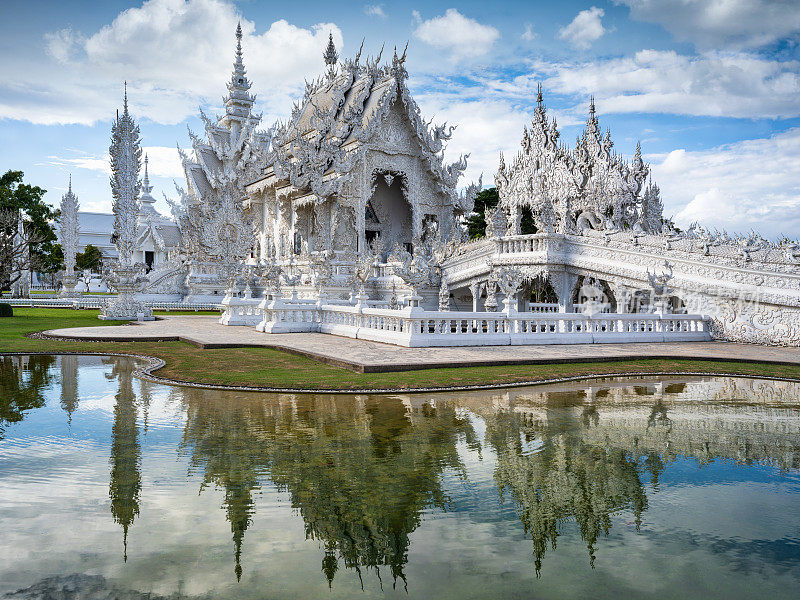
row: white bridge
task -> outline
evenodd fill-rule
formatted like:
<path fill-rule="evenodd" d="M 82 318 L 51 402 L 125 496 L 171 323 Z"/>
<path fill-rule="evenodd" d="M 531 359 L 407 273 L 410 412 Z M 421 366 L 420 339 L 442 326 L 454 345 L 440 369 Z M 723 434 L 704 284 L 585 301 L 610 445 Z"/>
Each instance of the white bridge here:
<path fill-rule="evenodd" d="M 444 277 L 456 303 L 471 303 L 471 309 L 478 309 L 486 301 L 486 289 L 493 272 L 503 268 L 512 268 L 527 282 L 547 282 L 560 312 L 570 312 L 580 305 L 583 285 L 588 279 L 601 290 L 611 312 L 625 314 L 653 311 L 651 276 L 666 274 L 669 288 L 669 312 L 708 316 L 714 337 L 726 340 L 776 345 L 800 345 L 800 269 L 792 247 L 763 246 L 757 247 L 734 243 L 709 245 L 707 240 L 686 235 L 634 235 L 630 231 L 613 233 L 588 229 L 582 235 L 544 234 L 505 236 L 463 245 L 457 254 L 445 264 Z"/>
<path fill-rule="evenodd" d="M 376 262 L 362 294 L 346 300 L 335 291 L 353 290 L 352 276 L 357 265 L 337 264 L 325 294 L 318 294 L 311 285 L 295 283 L 292 297 L 270 292 L 267 299 L 226 297 L 222 322 L 231 325 L 250 325 L 271 333 L 314 331 L 409 346 L 513 345 L 707 340 L 712 338 L 777 345 L 800 344 L 800 273 L 790 253 L 774 246 L 758 248 L 729 244 L 709 245 L 688 235 L 633 235 L 630 231 L 616 233 L 588 230 L 581 235 L 543 234 L 504 236 L 463 244 L 441 266 L 442 287 L 450 292 L 446 310 L 428 310 L 418 304 L 425 299 L 430 309 L 432 289 L 421 292 L 417 302 L 406 302 L 389 309 L 386 292 L 404 284 L 396 275 L 398 264 Z M 516 284 L 504 291 L 497 278 L 503 273 Z M 654 279 L 664 283 L 660 298 L 653 290 Z M 530 296 L 543 290 L 549 297 L 530 302 Z M 300 271 L 304 265 L 298 263 L 288 267 Z"/>

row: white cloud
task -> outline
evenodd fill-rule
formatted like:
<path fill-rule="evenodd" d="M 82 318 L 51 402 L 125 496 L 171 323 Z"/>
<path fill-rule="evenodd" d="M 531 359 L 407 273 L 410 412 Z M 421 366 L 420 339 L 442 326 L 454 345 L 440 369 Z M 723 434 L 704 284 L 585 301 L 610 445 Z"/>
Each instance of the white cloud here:
<path fill-rule="evenodd" d="M 534 32 L 531 24 L 527 23 L 522 34 L 521 33 L 521 38 L 526 41 L 532 41 L 538 37 L 538 34 Z"/>
<path fill-rule="evenodd" d="M 233 4 L 222 0 L 149 0 L 140 7 L 124 10 L 110 24 L 88 36 L 66 29 L 44 36 L 48 61 L 40 58 L 3 61 L 0 73 L 0 117 L 28 120 L 38 124 L 71 123 L 89 124 L 111 117 L 120 100 L 122 79 L 128 79 L 132 106 L 138 116 L 167 124 L 177 123 L 195 112 L 198 104 L 218 104 L 231 70 L 235 46 L 234 31 L 240 18 L 244 33 L 243 46 L 248 73 L 256 89 L 271 90 L 260 99 L 269 117 L 289 110 L 291 97 L 301 89 L 304 79 L 323 72 L 322 54 L 330 31 L 338 47 L 342 45 L 341 30 L 333 23 L 319 23 L 305 29 L 280 20 L 273 23 L 259 35 L 253 23 L 241 18 Z"/>
<path fill-rule="evenodd" d="M 601 19 L 604 15 L 604 10 L 596 7 L 592 7 L 586 10 L 580 11 L 570 24 L 560 29 L 558 35 L 559 38 L 566 40 L 576 47 L 583 49 L 589 48 L 592 44 L 606 33 L 606 29 L 603 27 Z"/>
<path fill-rule="evenodd" d="M 447 145 L 445 155 L 448 162 L 456 160 L 462 154 L 470 154 L 464 175 L 459 182 L 460 188 L 473 182 L 482 174 L 485 185 L 494 185 L 494 176 L 497 170 L 500 151 L 505 152 L 507 156 L 518 148 L 523 126 L 530 118 L 529 112 L 500 99 L 459 98 L 449 93 L 431 93 L 418 95 L 416 99 L 424 115 L 428 118 L 435 117 L 436 123 L 445 122 L 458 125 L 451 140 Z"/>
<path fill-rule="evenodd" d="M 183 178 L 182 164 L 176 147 L 154 146 L 144 146 L 141 153 L 147 155 L 149 160 L 148 166 L 149 176 L 154 177 Z M 52 156 L 48 157 L 48 163 L 55 166 L 76 168 L 99 172 L 109 175 L 111 174 L 108 152 L 103 155 L 93 155 L 82 153 L 75 157 Z M 189 152 L 190 148 L 185 150 Z"/>
<path fill-rule="evenodd" d="M 746 140 L 703 151 L 675 150 L 667 154 L 647 157 L 653 162 L 653 177 L 661 189 L 667 215 L 674 215 L 678 224 L 684 227 L 696 220 L 703 225 L 731 231 L 748 231 L 752 229 L 774 238 L 782 234 L 795 238 L 800 237 L 800 161 L 795 160 L 800 153 L 800 128 L 794 128 L 765 139 Z"/>
<path fill-rule="evenodd" d="M 441 16 L 422 21 L 418 12 L 414 11 L 413 15 L 418 24 L 414 32 L 415 37 L 436 48 L 448 51 L 453 59 L 480 56 L 489 52 L 499 36 L 499 31 L 494 27 L 482 24 L 473 19 L 464 16 L 456 8 L 450 8 Z"/>
<path fill-rule="evenodd" d="M 738 49 L 759 47 L 785 38 L 796 38 L 800 30 L 800 4 L 795 0 L 613 0 L 630 8 L 631 18 L 661 25 L 678 39 L 691 42 L 701 48 L 719 48 Z"/>
<path fill-rule="evenodd" d="M 100 154 L 92 154 L 72 149 L 67 149 L 67 155 L 50 156 L 36 166 L 56 167 L 65 173 L 64 177 L 66 182 L 66 173 L 72 173 L 76 191 L 79 195 L 82 211 L 111 212 L 111 200 L 106 177 L 111 174 L 108 153 Z M 183 172 L 179 154 L 175 147 L 159 146 L 144 146 L 141 151 L 149 157 L 148 168 L 151 184 L 155 186 L 154 195 L 157 200 L 158 209 L 168 214 L 167 204 L 161 200 L 162 192 L 173 196 L 173 186 L 171 181 L 175 180 L 182 184 Z M 60 197 L 61 188 L 52 188 L 59 192 L 51 201 L 57 202 Z M 188 153 L 192 149 L 184 148 Z M 139 176 L 144 176 L 142 170 Z"/>
<path fill-rule="evenodd" d="M 681 55 L 673 51 L 642 50 L 628 57 L 579 63 L 536 63 L 535 68 L 547 74 L 544 86 L 559 93 L 568 94 L 596 95 L 599 109 L 607 113 L 643 112 L 751 118 L 786 118 L 800 115 L 800 103 L 797 99 L 800 92 L 800 61 L 777 61 L 750 54 L 711 52 L 696 56 Z"/>
<path fill-rule="evenodd" d="M 64 63 L 71 59 L 73 56 L 85 42 L 83 36 L 73 31 L 70 26 L 54 33 L 45 34 L 46 48 L 47 53 L 53 58 L 59 62 Z"/>
<path fill-rule="evenodd" d="M 180 179 L 184 177 L 182 163 L 176 147 L 155 146 L 147 146 L 142 149 L 144 154 L 148 156 L 149 162 L 148 166 L 150 176 Z M 185 151 L 189 154 L 192 151 L 186 147 Z"/>
<path fill-rule="evenodd" d="M 373 16 L 382 18 L 386 18 L 386 15 L 383 9 L 383 4 L 374 4 L 370 5 L 364 5 L 364 13 L 369 16 Z"/>

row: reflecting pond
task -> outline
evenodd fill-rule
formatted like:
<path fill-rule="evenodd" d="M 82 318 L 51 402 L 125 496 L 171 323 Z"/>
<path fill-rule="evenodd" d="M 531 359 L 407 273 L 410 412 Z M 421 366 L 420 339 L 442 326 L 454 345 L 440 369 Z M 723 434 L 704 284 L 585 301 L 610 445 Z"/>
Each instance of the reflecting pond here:
<path fill-rule="evenodd" d="M 235 393 L 156 385 L 133 377 L 135 362 L 122 357 L 0 357 L 0 598 L 374 598 L 794 598 L 800 585 L 800 384 L 721 377 L 608 378 L 506 390 L 437 394 L 339 395 Z"/>

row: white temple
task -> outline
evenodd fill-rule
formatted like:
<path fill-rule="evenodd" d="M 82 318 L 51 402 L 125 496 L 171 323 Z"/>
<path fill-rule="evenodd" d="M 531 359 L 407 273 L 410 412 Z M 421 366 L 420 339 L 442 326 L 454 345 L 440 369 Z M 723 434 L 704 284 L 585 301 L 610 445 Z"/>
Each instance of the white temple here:
<path fill-rule="evenodd" d="M 461 237 L 460 218 L 472 209 L 471 202 L 456 192 L 457 181 L 466 164 L 465 158 L 452 165 L 444 164 L 440 153 L 453 128 L 428 128 L 406 85 L 405 56 L 394 56 L 390 65 L 380 66 L 380 56 L 361 65 L 361 54 L 338 65 L 332 38 L 325 56 L 328 73 L 308 86 L 301 102 L 295 105 L 290 122 L 277 127 L 260 175 L 248 185 L 246 206 L 251 210 L 257 230 L 261 257 L 285 260 L 315 252 L 358 253 L 379 237 L 385 250 L 397 247 L 411 251 L 429 232 L 436 232 L 445 240 Z"/>
<path fill-rule="evenodd" d="M 307 87 L 288 120 L 261 132 L 244 64 L 241 28 L 237 28 L 235 58 L 223 115 L 212 119 L 201 112 L 205 136 L 190 134 L 193 150 L 181 154 L 187 183 L 172 206 L 174 222 L 155 218 L 146 175 L 138 212 L 150 216 L 150 227 L 140 228 L 138 243 L 171 250 L 142 286 L 139 297 L 222 303 L 224 325 L 253 326 L 267 333 L 315 331 L 415 346 L 729 339 L 770 344 L 800 345 L 800 250 L 793 244 L 776 245 L 754 234 L 745 237 L 709 232 L 698 225 L 679 233 L 664 219 L 658 186 L 651 181 L 639 146 L 630 162 L 614 152 L 610 132 L 602 133 L 592 101 L 585 129 L 572 149 L 562 144 L 555 120 L 549 120 L 540 87 L 531 123 L 524 128 L 520 153 L 507 163 L 502 155 L 495 179 L 500 198 L 498 208 L 486 212 L 486 238 L 465 242 L 465 218 L 471 213 L 481 181 L 459 193 L 459 178 L 466 167 L 466 156 L 451 164 L 443 162 L 443 149 L 455 127 L 426 123 L 406 84 L 405 51 L 383 64 L 380 57 L 340 59 L 331 39 L 324 54 L 324 74 Z M 520 225 L 525 214 L 534 222 L 536 233 L 522 235 Z"/>

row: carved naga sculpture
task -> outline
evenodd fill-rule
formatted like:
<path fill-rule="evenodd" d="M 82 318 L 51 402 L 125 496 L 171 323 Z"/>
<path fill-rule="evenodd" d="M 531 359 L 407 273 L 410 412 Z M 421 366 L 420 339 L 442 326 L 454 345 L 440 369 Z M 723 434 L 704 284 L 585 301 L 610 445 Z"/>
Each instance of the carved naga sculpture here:
<path fill-rule="evenodd" d="M 602 228 L 603 220 L 598 214 L 593 211 L 588 211 L 588 210 L 580 213 L 576 220 L 576 226 L 579 233 L 583 235 L 586 231 L 591 229 L 598 230 Z"/>

